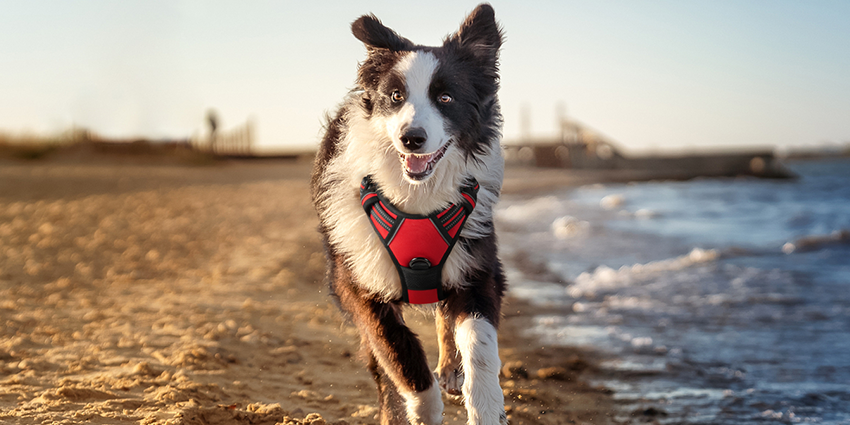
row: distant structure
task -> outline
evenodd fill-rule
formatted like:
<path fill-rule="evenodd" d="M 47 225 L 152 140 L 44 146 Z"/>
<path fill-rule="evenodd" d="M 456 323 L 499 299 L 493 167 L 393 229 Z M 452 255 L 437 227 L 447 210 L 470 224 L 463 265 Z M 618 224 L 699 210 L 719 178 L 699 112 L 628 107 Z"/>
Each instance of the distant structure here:
<path fill-rule="evenodd" d="M 774 157 L 773 149 L 757 149 L 717 152 L 639 156 L 626 156 L 613 140 L 579 122 L 567 118 L 563 106 L 558 106 L 559 126 L 558 137 L 531 137 L 526 128 L 520 140 L 507 141 L 503 146 L 508 164 L 587 170 L 606 170 L 622 172 L 638 172 L 650 179 L 686 179 L 703 176 L 714 177 L 748 175 L 770 178 L 786 178 L 795 176 Z"/>
<path fill-rule="evenodd" d="M 559 110 L 559 129 L 557 137 L 531 137 L 528 130 L 523 131 L 523 136 L 519 141 L 507 142 L 504 146 L 508 162 L 547 167 L 606 169 L 616 168 L 619 159 L 623 157 L 615 143 L 601 134 L 578 122 L 569 120 L 563 116 L 564 112 Z"/>
<path fill-rule="evenodd" d="M 216 147 L 217 134 L 218 124 L 218 117 L 216 111 L 211 109 L 207 114 L 207 122 L 209 126 L 210 131 L 209 142 L 210 150 L 215 153 Z"/>
<path fill-rule="evenodd" d="M 215 112 L 211 110 L 207 115 L 207 122 L 210 131 L 208 138 L 205 139 L 201 136 L 193 137 L 192 144 L 196 150 L 209 152 L 216 156 L 239 157 L 252 157 L 255 153 L 253 148 L 255 135 L 254 122 L 250 120 L 235 128 L 225 131 L 219 130 L 219 121 Z"/>

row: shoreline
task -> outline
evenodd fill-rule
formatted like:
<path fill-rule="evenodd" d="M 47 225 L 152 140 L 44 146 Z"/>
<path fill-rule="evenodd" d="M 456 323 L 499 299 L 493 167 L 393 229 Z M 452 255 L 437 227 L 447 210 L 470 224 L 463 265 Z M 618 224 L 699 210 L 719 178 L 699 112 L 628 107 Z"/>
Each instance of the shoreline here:
<path fill-rule="evenodd" d="M 368 372 L 358 358 L 358 337 L 327 296 L 323 281 L 325 264 L 308 191 L 310 163 L 299 161 L 230 162 L 215 165 L 189 166 L 125 163 L 121 165 L 64 162 L 11 163 L 0 170 L 0 240 L 7 249 L 0 254 L 0 313 L 5 325 L 0 341 L 0 419 L 14 423 L 78 423 L 213 424 L 218 423 L 375 424 L 377 394 Z M 596 370 L 591 355 L 570 347 L 545 347 L 523 332 L 529 325 L 534 308 L 519 299 L 507 298 L 499 343 L 508 412 L 514 424 L 553 424 L 571 422 L 611 423 L 614 406 L 610 391 L 583 383 Z M 422 338 L 430 363 L 437 363 L 433 319 L 411 309 L 405 315 Z M 445 424 L 465 424 L 465 413 L 459 403 L 446 399 Z M 507 190 L 519 190 L 524 179 L 506 178 Z"/>

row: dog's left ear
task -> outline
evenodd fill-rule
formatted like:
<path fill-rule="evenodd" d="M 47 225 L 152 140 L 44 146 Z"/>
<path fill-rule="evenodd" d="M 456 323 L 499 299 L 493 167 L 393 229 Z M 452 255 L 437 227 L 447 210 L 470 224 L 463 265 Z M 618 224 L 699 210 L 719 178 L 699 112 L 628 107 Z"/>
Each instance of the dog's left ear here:
<path fill-rule="evenodd" d="M 488 3 L 482 3 L 473 10 L 461 25 L 457 32 L 446 39 L 444 45 L 453 45 L 472 54 L 475 59 L 481 61 L 481 64 L 495 71 L 498 65 L 498 54 L 503 41 L 503 34 L 496 21 L 494 9 Z"/>

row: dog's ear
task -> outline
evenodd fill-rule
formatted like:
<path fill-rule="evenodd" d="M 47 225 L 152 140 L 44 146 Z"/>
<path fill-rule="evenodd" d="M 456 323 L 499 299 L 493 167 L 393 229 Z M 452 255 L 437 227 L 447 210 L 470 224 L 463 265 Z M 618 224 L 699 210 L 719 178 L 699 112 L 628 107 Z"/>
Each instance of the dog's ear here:
<path fill-rule="evenodd" d="M 378 18 L 371 14 L 362 16 L 352 23 L 351 28 L 352 32 L 355 37 L 366 45 L 370 52 L 376 49 L 387 49 L 391 51 L 403 51 L 410 50 L 414 45 L 411 41 L 399 35 L 391 29 L 383 25 Z"/>
<path fill-rule="evenodd" d="M 497 69 L 499 50 L 503 42 L 503 34 L 496 21 L 494 9 L 488 3 L 482 3 L 475 8 L 464 21 L 457 32 L 446 39 L 445 45 L 453 44 L 459 48 L 469 52 L 484 65 L 493 69 Z"/>

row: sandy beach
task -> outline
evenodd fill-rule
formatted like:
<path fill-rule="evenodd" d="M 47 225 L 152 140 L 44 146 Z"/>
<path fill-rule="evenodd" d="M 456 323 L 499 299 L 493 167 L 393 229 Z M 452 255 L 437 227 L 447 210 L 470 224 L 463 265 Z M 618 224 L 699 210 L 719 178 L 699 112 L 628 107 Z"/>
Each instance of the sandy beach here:
<path fill-rule="evenodd" d="M 278 160 L 194 165 L 131 161 L 120 163 L 97 161 L 0 162 L 0 371 L 0 423 L 118 424 L 377 424 L 375 386 L 358 357 L 358 335 L 327 297 L 324 281 L 325 262 L 308 191 L 310 161 Z M 609 391 L 585 383 L 595 370 L 591 357 L 575 349 L 543 346 L 523 335 L 530 306 L 508 298 L 500 338 L 505 404 L 512 424 L 610 423 L 614 402 Z M 432 365 L 437 362 L 433 319 L 411 310 L 406 316 L 423 340 Z M 459 401 L 446 399 L 445 424 L 465 424 L 465 414 Z M 506 190 L 519 191 L 532 173 L 525 171 L 519 179 L 507 179 Z M 533 261 L 505 258 L 513 267 L 533 269 Z"/>

